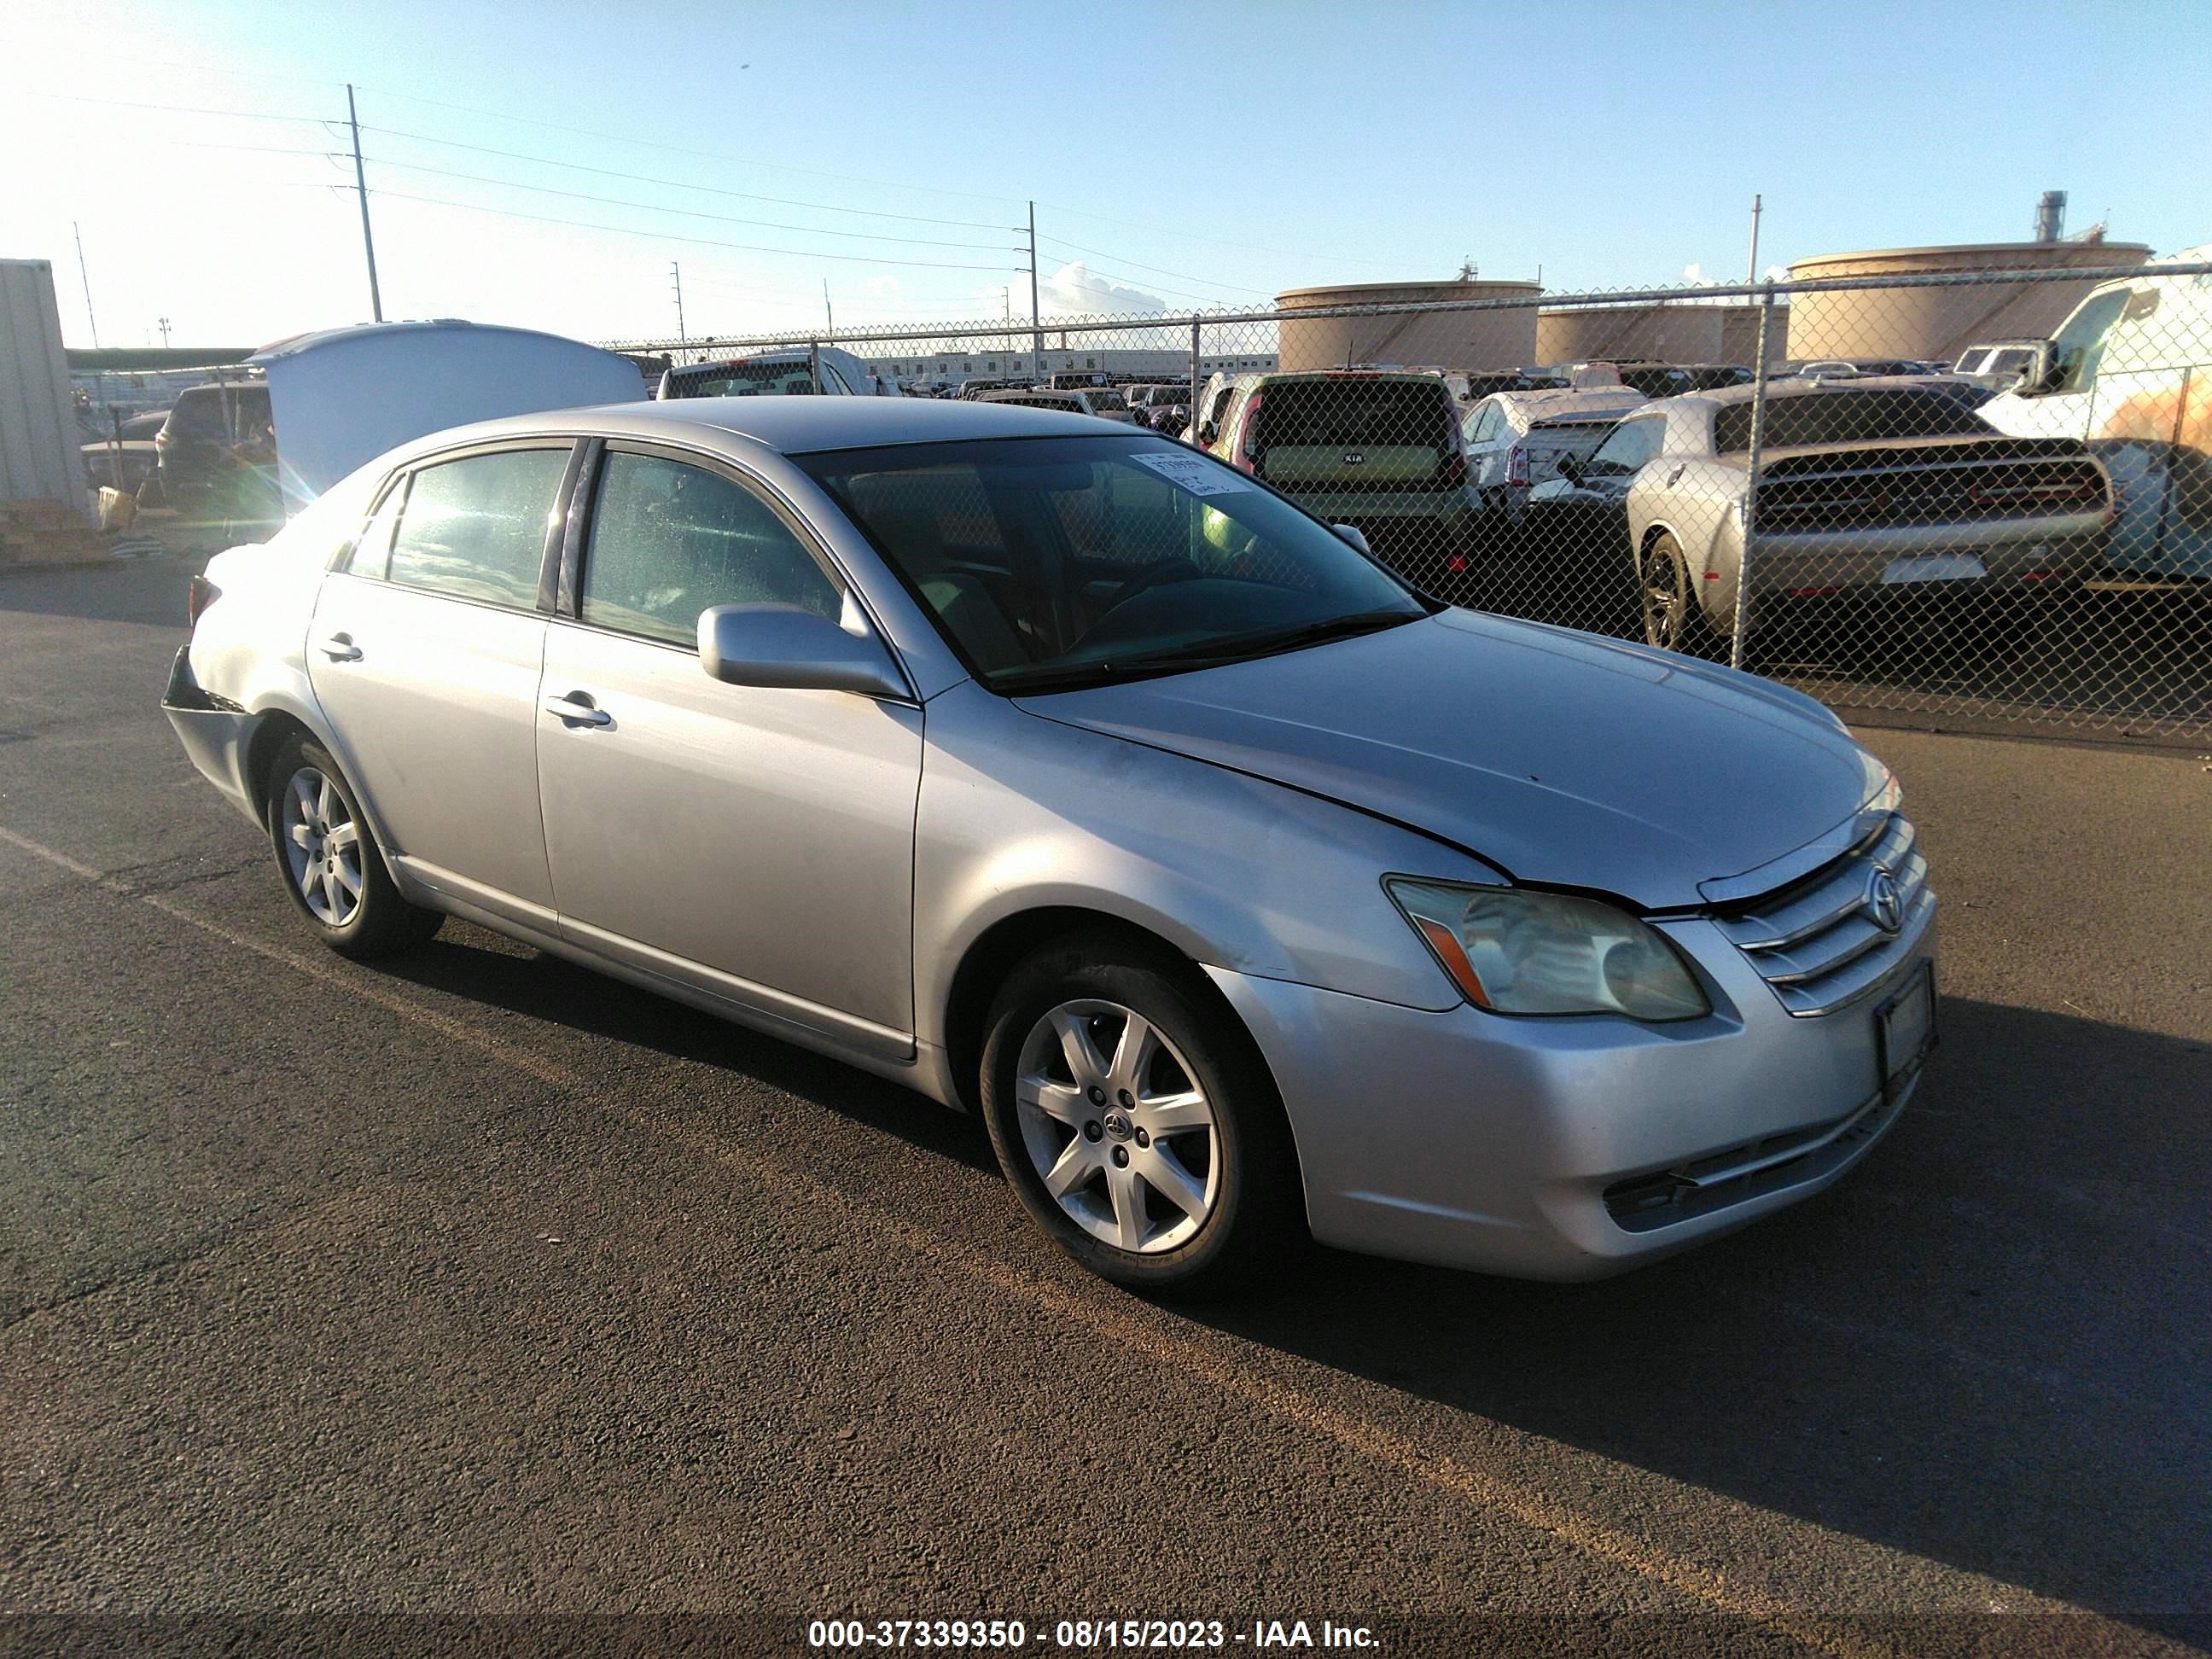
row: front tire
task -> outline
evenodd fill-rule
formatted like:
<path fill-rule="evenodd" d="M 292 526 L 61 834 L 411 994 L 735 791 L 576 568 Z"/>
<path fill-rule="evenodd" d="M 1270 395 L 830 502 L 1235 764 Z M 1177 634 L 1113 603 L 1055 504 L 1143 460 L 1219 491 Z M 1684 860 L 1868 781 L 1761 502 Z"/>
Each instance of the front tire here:
<path fill-rule="evenodd" d="M 1116 1284 L 1161 1297 L 1200 1299 L 1231 1295 L 1298 1243 L 1302 1232 L 1297 1171 L 1288 1126 L 1271 1079 L 1248 1035 L 1188 965 L 1106 935 L 1068 940 L 1036 954 L 1011 975 L 989 1014 L 980 1091 L 987 1128 L 1001 1167 L 1030 1216 L 1081 1264 Z"/>
<path fill-rule="evenodd" d="M 435 935 L 444 920 L 442 914 L 412 905 L 398 893 L 349 784 L 327 750 L 313 739 L 295 734 L 283 744 L 270 770 L 266 817 L 276 862 L 288 894 L 327 946 L 354 959 L 372 959 L 411 948 Z"/>

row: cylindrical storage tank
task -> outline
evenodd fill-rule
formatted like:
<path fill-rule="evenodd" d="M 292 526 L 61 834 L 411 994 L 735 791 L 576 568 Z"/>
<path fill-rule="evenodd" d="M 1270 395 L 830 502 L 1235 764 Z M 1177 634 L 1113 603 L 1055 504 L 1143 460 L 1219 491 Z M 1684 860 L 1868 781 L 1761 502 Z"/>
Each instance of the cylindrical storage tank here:
<path fill-rule="evenodd" d="M 1537 362 L 1546 364 L 1587 361 L 1705 363 L 1720 361 L 1723 311 L 1711 303 L 1653 303 L 1617 306 L 1558 307 L 1540 311 L 1536 341 Z"/>
<path fill-rule="evenodd" d="M 1279 363 L 1283 372 L 1303 372 L 1367 364 L 1459 370 L 1492 370 L 1518 368 L 1536 362 L 1538 284 L 1523 282 L 1449 281 L 1338 285 L 1289 290 L 1278 295 Z M 1522 301 L 1480 310 L 1419 309 L 1380 314 L 1301 318 L 1297 313 L 1338 307 L 1388 305 L 1446 305 L 1470 301 Z"/>
<path fill-rule="evenodd" d="M 1794 294 L 1787 354 L 1791 359 L 1892 357 L 1950 362 L 1968 344 L 1996 338 L 2048 337 L 2094 283 L 2067 279 L 2027 282 L 2010 273 L 2058 269 L 2087 270 L 2135 266 L 2148 258 L 2150 250 L 2142 244 L 2021 242 L 1882 250 L 1827 255 L 1792 263 L 1791 281 L 1971 274 L 1980 280 L 1948 285 L 1881 287 Z"/>
<path fill-rule="evenodd" d="M 1716 362 L 1750 368 L 1756 367 L 1761 311 L 1765 308 L 1755 303 L 1736 303 L 1720 307 L 1721 337 Z M 1787 300 L 1778 300 L 1773 307 L 1768 341 L 1770 363 L 1780 362 L 1787 355 L 1790 307 Z"/>

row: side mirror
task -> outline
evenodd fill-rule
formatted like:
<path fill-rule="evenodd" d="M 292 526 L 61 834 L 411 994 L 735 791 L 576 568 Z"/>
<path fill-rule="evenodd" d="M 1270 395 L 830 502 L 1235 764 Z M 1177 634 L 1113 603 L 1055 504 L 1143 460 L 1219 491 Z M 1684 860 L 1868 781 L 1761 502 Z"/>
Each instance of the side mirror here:
<path fill-rule="evenodd" d="M 1200 423 L 1196 435 L 1200 447 L 1209 447 L 1217 441 L 1218 434 L 1218 426 L 1214 422 L 1207 421 Z"/>
<path fill-rule="evenodd" d="M 1583 463 L 1572 455 L 1564 455 L 1556 461 L 1554 470 L 1557 476 L 1578 487 L 1582 483 L 1583 473 Z"/>
<path fill-rule="evenodd" d="M 1362 531 L 1355 526 L 1340 523 L 1330 526 L 1334 532 L 1342 539 L 1362 553 L 1372 556 L 1372 551 Z"/>
<path fill-rule="evenodd" d="M 727 684 L 774 689 L 843 690 L 873 698 L 910 700 L 911 691 L 886 647 L 866 626 L 857 608 L 848 599 L 846 608 L 847 625 L 797 606 L 773 604 L 746 604 L 716 606 L 700 615 L 697 637 L 702 665 L 708 676 Z"/>
<path fill-rule="evenodd" d="M 2023 396 L 2037 396 L 2057 391 L 2063 374 L 2063 364 L 2059 359 L 2055 343 L 2048 340 L 2036 343 L 2028 362 L 2012 390 Z"/>

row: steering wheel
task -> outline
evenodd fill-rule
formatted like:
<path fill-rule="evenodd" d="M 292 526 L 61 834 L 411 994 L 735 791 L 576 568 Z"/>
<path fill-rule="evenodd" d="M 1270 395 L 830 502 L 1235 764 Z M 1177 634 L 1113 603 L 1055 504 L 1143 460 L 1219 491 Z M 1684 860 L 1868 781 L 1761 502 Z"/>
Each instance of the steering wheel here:
<path fill-rule="evenodd" d="M 1120 609 L 1141 592 L 1167 583 L 1196 579 L 1204 574 L 1188 556 L 1177 555 L 1162 558 L 1144 566 L 1127 580 L 1099 621 Z"/>

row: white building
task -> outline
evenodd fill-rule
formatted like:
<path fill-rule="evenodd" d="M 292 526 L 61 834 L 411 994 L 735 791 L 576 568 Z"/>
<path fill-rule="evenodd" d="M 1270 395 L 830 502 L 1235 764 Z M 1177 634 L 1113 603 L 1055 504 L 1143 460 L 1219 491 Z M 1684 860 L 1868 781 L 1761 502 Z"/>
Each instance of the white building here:
<path fill-rule="evenodd" d="M 1032 378 L 1061 371 L 1093 371 L 1121 375 L 1155 375 L 1163 380 L 1188 380 L 1192 362 L 1188 349 L 1082 346 L 1048 347 L 1039 360 L 1028 341 L 994 346 L 971 342 L 894 342 L 848 343 L 845 348 L 861 356 L 872 372 L 905 385 L 958 385 L 969 379 Z M 1201 355 L 1200 362 L 1200 378 L 1216 372 L 1265 372 L 1278 367 L 1275 353 L 1249 351 Z"/>

